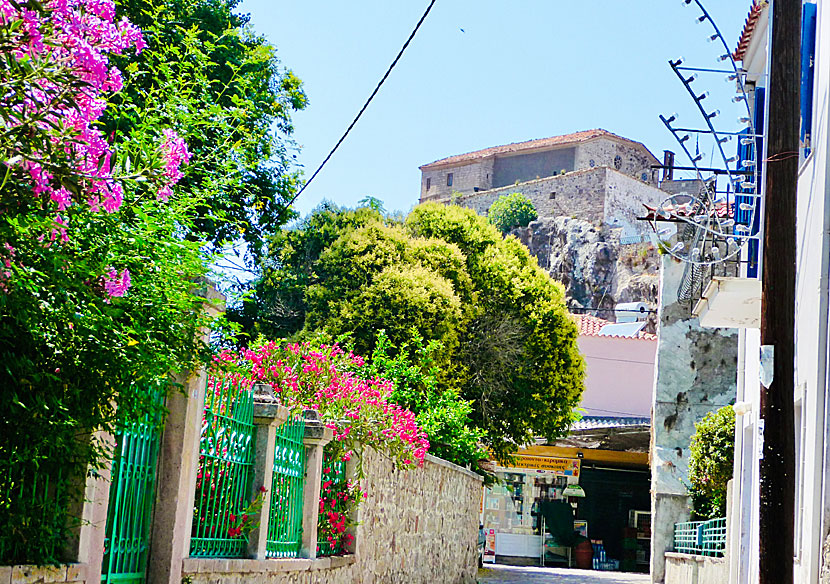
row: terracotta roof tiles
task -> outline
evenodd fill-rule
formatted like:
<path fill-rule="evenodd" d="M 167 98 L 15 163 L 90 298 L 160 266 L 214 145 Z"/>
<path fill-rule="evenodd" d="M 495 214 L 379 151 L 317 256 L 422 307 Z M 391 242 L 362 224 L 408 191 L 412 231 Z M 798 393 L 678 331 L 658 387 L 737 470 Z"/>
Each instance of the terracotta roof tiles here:
<path fill-rule="evenodd" d="M 743 59 L 751 41 L 752 35 L 760 17 L 763 11 L 769 4 L 767 0 L 754 0 L 748 15 L 736 48 L 733 54 L 733 59 L 739 61 Z"/>
<path fill-rule="evenodd" d="M 600 332 L 605 325 L 615 324 L 607 320 L 597 317 L 589 315 L 572 315 L 575 319 L 577 326 L 579 336 L 601 337 L 614 338 L 632 338 L 642 340 L 657 340 L 657 335 L 645 332 L 638 332 L 635 336 L 631 337 L 616 335 L 601 335 Z"/>
<path fill-rule="evenodd" d="M 487 148 L 463 154 L 447 157 L 419 167 L 422 170 L 442 166 L 474 161 L 492 156 L 542 148 L 579 143 L 602 137 L 608 137 L 644 147 L 641 143 L 625 138 L 602 129 L 593 129 L 564 135 L 532 140 Z"/>

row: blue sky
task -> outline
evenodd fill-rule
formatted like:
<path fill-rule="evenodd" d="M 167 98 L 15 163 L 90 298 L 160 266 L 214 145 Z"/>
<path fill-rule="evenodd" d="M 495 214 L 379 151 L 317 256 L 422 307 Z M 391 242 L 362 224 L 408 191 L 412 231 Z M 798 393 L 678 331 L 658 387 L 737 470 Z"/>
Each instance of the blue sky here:
<path fill-rule="evenodd" d="M 304 215 L 325 199 L 349 207 L 368 194 L 383 200 L 387 209 L 406 211 L 418 202 L 420 179 L 418 166 L 446 156 L 496 145 L 600 127 L 646 144 L 659 159 L 664 149 L 677 150 L 674 140 L 656 116 L 678 112 L 682 126 L 703 127 L 694 104 L 666 62 L 682 55 L 690 66 L 717 67 L 721 49 L 708 41 L 710 26 L 696 23 L 697 10 L 679 0 L 513 0 L 439 0 L 393 73 L 343 145 L 294 206 Z M 310 102 L 307 110 L 295 115 L 295 139 L 302 148 L 297 158 L 309 176 L 339 138 L 383 74 L 426 7 L 427 0 L 294 1 L 244 0 L 240 10 L 251 14 L 253 27 L 277 47 L 280 60 L 303 80 Z M 710 90 L 707 104 L 722 111 L 720 129 L 738 129 L 739 110 L 731 101 L 735 91 L 721 74 L 704 74 L 695 84 L 700 91 Z M 709 0 L 707 8 L 734 49 L 750 5 L 750 0 Z M 710 147 L 701 142 L 701 149 L 709 160 Z"/>

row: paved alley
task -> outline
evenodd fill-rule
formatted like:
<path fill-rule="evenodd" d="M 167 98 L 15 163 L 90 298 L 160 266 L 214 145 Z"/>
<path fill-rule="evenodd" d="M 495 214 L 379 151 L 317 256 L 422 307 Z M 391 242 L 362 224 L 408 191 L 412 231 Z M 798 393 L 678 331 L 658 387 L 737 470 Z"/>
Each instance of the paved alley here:
<path fill-rule="evenodd" d="M 480 569 L 478 575 L 478 584 L 645 584 L 651 581 L 647 574 L 636 574 L 616 572 L 604 572 L 585 570 L 558 568 L 523 567 L 499 565 Z"/>

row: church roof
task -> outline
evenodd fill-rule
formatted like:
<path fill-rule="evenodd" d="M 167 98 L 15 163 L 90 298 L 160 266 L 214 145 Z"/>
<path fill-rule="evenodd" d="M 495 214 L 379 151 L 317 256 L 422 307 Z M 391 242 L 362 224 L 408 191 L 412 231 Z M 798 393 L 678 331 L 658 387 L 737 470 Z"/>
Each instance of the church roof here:
<path fill-rule="evenodd" d="M 438 160 L 420 167 L 421 170 L 475 161 L 497 155 L 518 153 L 527 150 L 533 150 L 580 143 L 599 138 L 610 138 L 622 141 L 645 148 L 643 144 L 617 135 L 602 129 L 593 129 L 568 134 L 492 147 L 449 157 Z"/>

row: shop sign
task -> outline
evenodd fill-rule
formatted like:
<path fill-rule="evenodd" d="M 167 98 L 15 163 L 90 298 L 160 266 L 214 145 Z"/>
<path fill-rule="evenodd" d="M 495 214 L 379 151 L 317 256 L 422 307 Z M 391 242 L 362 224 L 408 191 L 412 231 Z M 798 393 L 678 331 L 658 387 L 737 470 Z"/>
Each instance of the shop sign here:
<path fill-rule="evenodd" d="M 560 476 L 568 476 L 578 478 L 580 471 L 580 459 L 538 456 L 516 456 L 511 468 L 522 469 L 532 469 L 542 471 L 547 471 L 548 474 L 552 474 Z"/>
<path fill-rule="evenodd" d="M 485 538 L 485 545 L 482 558 L 483 562 L 495 563 L 496 555 L 496 541 L 495 530 L 491 528 L 487 530 Z"/>

